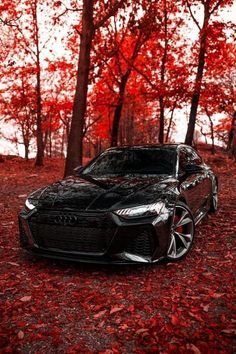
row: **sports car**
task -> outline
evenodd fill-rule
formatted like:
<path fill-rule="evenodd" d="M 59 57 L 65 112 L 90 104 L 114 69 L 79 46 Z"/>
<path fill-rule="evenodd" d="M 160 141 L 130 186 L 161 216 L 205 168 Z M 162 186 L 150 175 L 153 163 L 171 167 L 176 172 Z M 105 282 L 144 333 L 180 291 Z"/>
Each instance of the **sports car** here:
<path fill-rule="evenodd" d="M 24 208 L 19 214 L 20 245 L 29 251 L 42 256 L 84 262 L 109 263 L 131 263 L 138 262 L 153 263 L 163 259 L 171 261 L 179 260 L 189 252 L 193 243 L 195 231 L 195 227 L 208 212 L 217 210 L 218 179 L 209 166 L 205 164 L 202 158 L 192 147 L 182 144 L 164 144 L 121 147 L 107 149 L 83 167 L 76 167 L 74 175 L 33 192 L 26 200 Z"/>

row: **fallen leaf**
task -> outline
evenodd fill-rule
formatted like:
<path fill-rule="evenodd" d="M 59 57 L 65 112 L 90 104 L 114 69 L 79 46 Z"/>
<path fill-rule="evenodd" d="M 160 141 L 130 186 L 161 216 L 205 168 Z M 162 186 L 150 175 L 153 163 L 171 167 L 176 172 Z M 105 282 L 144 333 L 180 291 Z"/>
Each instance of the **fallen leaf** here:
<path fill-rule="evenodd" d="M 111 308 L 110 313 L 111 314 L 118 312 L 124 309 L 124 306 L 115 306 Z"/>
<path fill-rule="evenodd" d="M 219 298 L 226 295 L 224 294 L 226 293 L 211 293 L 210 296 L 217 299 L 218 298 Z"/>
<path fill-rule="evenodd" d="M 104 310 L 99 312 L 93 316 L 95 320 L 96 319 L 101 318 L 107 311 L 108 310 Z"/>
<path fill-rule="evenodd" d="M 20 301 L 25 302 L 27 302 L 31 300 L 32 296 L 25 296 L 21 298 Z"/>
<path fill-rule="evenodd" d="M 26 322 L 24 321 L 19 321 L 17 324 L 18 327 L 20 328 L 24 328 L 26 326 Z"/>
<path fill-rule="evenodd" d="M 232 328 L 228 329 L 225 329 L 220 332 L 231 336 L 232 334 L 232 336 L 236 335 L 236 329 Z"/>
<path fill-rule="evenodd" d="M 175 325 L 179 324 L 179 320 L 177 316 L 173 315 L 171 317 L 171 322 L 174 326 Z"/>
<path fill-rule="evenodd" d="M 196 354 L 201 354 L 201 352 L 195 345 L 190 343 L 191 344 L 187 344 L 187 349 L 193 350 L 191 351 Z"/>
<path fill-rule="evenodd" d="M 208 312 L 210 305 L 209 304 L 204 306 L 203 305 L 203 310 L 204 312 Z"/>
<path fill-rule="evenodd" d="M 146 328 L 142 328 L 138 330 L 137 329 L 136 334 L 142 334 L 140 333 L 148 332 L 148 329 Z"/>
<path fill-rule="evenodd" d="M 24 338 L 24 332 L 21 330 L 20 330 L 17 335 L 20 340 Z"/>
<path fill-rule="evenodd" d="M 15 266 L 19 267 L 20 265 L 18 263 L 14 262 L 6 262 L 9 264 L 13 266 Z"/>

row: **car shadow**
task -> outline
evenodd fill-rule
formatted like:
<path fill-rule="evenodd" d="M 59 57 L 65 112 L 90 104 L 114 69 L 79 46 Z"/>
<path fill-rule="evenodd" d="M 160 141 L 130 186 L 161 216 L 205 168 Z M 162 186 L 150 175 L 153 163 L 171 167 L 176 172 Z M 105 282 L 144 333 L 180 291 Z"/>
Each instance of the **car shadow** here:
<path fill-rule="evenodd" d="M 109 263 L 111 264 L 93 263 L 81 262 L 77 261 L 48 258 L 31 254 L 25 252 L 22 260 L 33 265 L 41 271 L 43 267 L 50 274 L 50 268 L 53 274 L 56 270 L 66 274 L 69 271 L 71 275 L 75 275 L 79 272 L 90 275 L 93 273 L 98 272 L 105 275 L 120 275 L 118 276 L 136 275 L 140 274 L 156 266 L 166 264 L 162 261 L 154 264 L 149 263 L 117 264 Z"/>

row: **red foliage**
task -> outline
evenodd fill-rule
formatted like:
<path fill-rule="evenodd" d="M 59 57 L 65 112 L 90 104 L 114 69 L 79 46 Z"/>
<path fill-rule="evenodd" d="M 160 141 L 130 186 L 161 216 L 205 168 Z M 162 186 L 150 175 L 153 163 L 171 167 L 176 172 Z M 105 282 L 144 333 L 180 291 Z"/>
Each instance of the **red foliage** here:
<path fill-rule="evenodd" d="M 62 171 L 62 162 L 54 160 L 46 161 L 45 167 L 35 170 L 31 161 L 27 163 L 22 160 L 7 160 L 1 164 L 0 177 L 1 211 L 0 240 L 1 265 L 0 270 L 0 353 L 24 353 L 28 352 L 41 353 L 139 353 L 233 353 L 233 338 L 236 332 L 233 301 L 234 293 L 233 281 L 234 261 L 233 251 L 235 231 L 234 217 L 236 192 L 235 165 L 222 153 L 212 157 L 205 151 L 205 156 L 218 172 L 220 179 L 220 208 L 216 215 L 209 215 L 197 229 L 195 245 L 187 258 L 177 263 L 162 264 L 149 266 L 117 267 L 86 265 L 36 258 L 27 254 L 19 248 L 16 212 L 20 209 L 26 196 L 30 191 L 61 177 Z"/>

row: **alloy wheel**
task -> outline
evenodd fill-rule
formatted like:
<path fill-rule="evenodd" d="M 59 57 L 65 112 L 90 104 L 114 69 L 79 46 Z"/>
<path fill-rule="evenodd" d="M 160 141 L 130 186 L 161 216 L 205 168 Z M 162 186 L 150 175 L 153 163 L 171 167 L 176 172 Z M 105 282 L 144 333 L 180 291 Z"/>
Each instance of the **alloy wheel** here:
<path fill-rule="evenodd" d="M 185 256 L 188 252 L 191 247 L 193 241 L 194 235 L 194 221 L 191 212 L 187 206 L 183 203 L 179 202 L 175 208 L 172 225 L 171 230 L 170 238 L 170 242 L 167 254 L 167 258 L 170 260 L 177 260 Z"/>

